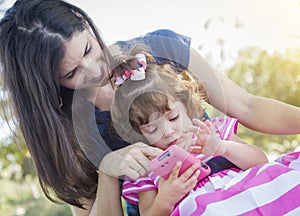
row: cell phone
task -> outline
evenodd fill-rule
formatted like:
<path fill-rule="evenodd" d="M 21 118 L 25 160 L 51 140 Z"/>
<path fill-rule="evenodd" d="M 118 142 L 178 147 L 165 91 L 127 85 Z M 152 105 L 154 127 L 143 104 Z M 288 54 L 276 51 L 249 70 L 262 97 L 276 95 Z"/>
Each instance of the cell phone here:
<path fill-rule="evenodd" d="M 209 166 L 193 155 L 182 148 L 176 145 L 173 145 L 168 148 L 161 154 L 156 157 L 152 160 L 150 161 L 149 166 L 150 170 L 154 172 L 155 174 L 164 178 L 164 179 L 168 179 L 169 176 L 175 165 L 177 161 L 181 161 L 182 163 L 181 167 L 179 171 L 179 176 L 183 173 L 193 164 L 198 161 L 201 164 L 199 168 L 200 169 L 200 173 L 198 177 L 198 181 L 202 180 L 210 174 L 211 170 Z"/>

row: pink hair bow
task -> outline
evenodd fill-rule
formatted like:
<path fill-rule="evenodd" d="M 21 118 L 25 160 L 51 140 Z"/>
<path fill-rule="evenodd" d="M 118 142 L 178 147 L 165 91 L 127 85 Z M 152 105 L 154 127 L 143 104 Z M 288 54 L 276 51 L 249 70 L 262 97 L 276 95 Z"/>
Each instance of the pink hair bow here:
<path fill-rule="evenodd" d="M 119 75 L 118 77 L 117 75 L 115 84 L 119 85 L 125 83 L 123 82 L 129 78 L 132 80 L 136 81 L 145 79 L 145 71 L 147 66 L 146 57 L 144 54 L 140 53 L 139 53 L 135 55 L 135 59 L 137 60 L 138 66 L 139 66 L 137 70 L 135 69 L 129 70 L 125 70 L 120 77 Z"/>

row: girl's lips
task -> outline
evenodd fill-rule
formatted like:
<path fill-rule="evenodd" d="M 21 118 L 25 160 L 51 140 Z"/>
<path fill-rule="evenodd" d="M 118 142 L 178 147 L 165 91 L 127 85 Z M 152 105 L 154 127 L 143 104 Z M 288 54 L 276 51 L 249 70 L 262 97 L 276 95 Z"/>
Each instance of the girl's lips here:
<path fill-rule="evenodd" d="M 179 144 L 178 143 L 178 139 L 176 139 L 174 140 L 168 144 L 168 146 L 175 145 Z"/>

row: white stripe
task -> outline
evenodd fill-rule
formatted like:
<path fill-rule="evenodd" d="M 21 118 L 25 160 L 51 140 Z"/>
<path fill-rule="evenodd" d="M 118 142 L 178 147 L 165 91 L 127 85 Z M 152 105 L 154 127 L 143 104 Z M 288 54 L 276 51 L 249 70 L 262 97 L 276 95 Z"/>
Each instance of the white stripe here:
<path fill-rule="evenodd" d="M 296 171 L 290 171 L 290 172 L 283 174 L 269 182 L 249 189 L 238 194 L 225 200 L 213 203 L 208 205 L 203 215 L 236 215 L 241 214 L 254 209 L 257 207 L 270 203 L 278 198 L 299 184 L 300 173 Z M 281 186 L 284 185 L 284 187 Z"/>
<path fill-rule="evenodd" d="M 300 214 L 300 206 L 296 208 L 286 214 L 283 215 L 285 216 L 299 216 Z"/>
<path fill-rule="evenodd" d="M 127 200 L 130 200 L 136 202 L 134 203 L 139 203 L 139 199 L 129 196 L 124 195 L 124 198 L 125 196 Z"/>
<path fill-rule="evenodd" d="M 131 187 L 124 189 L 123 188 L 123 193 L 129 193 L 127 192 L 133 193 L 137 193 L 137 191 L 144 191 L 146 189 L 151 190 L 153 189 L 153 185 L 145 184 L 145 185 L 138 187 Z"/>
<path fill-rule="evenodd" d="M 298 155 L 298 158 L 292 161 L 291 162 L 289 165 L 289 167 L 297 170 L 300 170 L 300 160 L 299 159 L 300 155 Z"/>
<path fill-rule="evenodd" d="M 134 185 L 135 185 L 141 182 L 142 181 L 150 180 L 151 182 L 151 178 L 150 178 L 147 176 L 143 177 L 141 177 L 135 180 L 126 180 L 124 181 L 124 185 L 130 183 Z"/>
<path fill-rule="evenodd" d="M 189 215 L 197 209 L 198 205 L 196 201 L 193 197 L 194 196 L 190 195 L 187 197 L 182 201 L 181 202 L 179 206 L 178 205 L 179 211 L 181 216 L 187 216 Z"/>
<path fill-rule="evenodd" d="M 230 119 L 229 125 L 227 127 L 225 131 L 225 133 L 223 137 L 225 140 L 229 138 L 229 134 L 231 130 L 234 123 L 235 123 L 235 119 Z"/>

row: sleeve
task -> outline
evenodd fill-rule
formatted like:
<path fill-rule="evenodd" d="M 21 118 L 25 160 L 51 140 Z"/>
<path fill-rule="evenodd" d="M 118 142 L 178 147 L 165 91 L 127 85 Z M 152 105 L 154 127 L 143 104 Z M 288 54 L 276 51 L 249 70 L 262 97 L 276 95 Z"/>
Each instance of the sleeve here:
<path fill-rule="evenodd" d="M 222 117 L 218 117 L 211 120 L 216 129 L 216 131 L 219 135 L 221 139 L 225 140 L 229 140 L 232 133 L 236 134 L 237 133 L 238 121 L 237 119 L 224 116 L 220 116 Z"/>
<path fill-rule="evenodd" d="M 145 36 L 140 37 L 125 41 L 119 41 L 114 44 L 119 46 L 122 52 L 126 52 L 127 51 L 136 44 L 143 44 L 149 47 L 151 53 L 159 64 L 168 63 L 173 63 L 183 68 L 188 68 L 189 61 L 190 45 L 191 39 L 188 37 L 177 33 L 171 30 L 165 29 L 160 29 L 155 31 L 147 33 Z"/>
<path fill-rule="evenodd" d="M 100 134 L 107 145 L 112 151 L 117 150 L 119 149 L 127 146 L 130 145 L 130 144 L 122 139 L 116 132 L 113 127 L 113 124 L 111 118 L 110 111 L 100 111 L 95 105 L 95 114 L 97 127 L 98 129 Z"/>
<path fill-rule="evenodd" d="M 157 188 L 151 178 L 146 175 L 146 176 L 140 178 L 136 180 L 131 180 L 128 178 L 125 179 L 123 185 L 122 193 L 122 197 L 128 202 L 138 205 L 139 203 L 138 193 L 142 191 L 151 190 L 156 190 Z"/>

